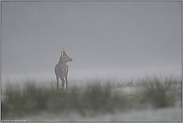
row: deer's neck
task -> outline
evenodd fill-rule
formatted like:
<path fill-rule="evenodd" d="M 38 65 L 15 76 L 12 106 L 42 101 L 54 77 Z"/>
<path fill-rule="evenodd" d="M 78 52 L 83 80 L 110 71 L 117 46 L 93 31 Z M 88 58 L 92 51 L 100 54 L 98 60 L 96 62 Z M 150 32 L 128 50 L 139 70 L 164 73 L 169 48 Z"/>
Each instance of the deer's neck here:
<path fill-rule="evenodd" d="M 60 57 L 59 62 L 61 64 L 66 64 L 63 59 L 64 58 Z"/>

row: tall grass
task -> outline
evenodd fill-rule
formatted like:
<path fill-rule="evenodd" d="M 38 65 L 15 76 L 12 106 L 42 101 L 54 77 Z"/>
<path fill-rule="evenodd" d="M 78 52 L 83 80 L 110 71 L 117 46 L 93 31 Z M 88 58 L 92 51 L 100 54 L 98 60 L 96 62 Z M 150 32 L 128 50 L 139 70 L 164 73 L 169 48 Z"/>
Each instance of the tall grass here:
<path fill-rule="evenodd" d="M 167 107 L 175 105 L 175 101 L 177 97 L 177 95 L 180 100 L 181 98 L 181 93 L 180 82 L 177 81 L 172 79 L 173 78 L 167 78 L 163 81 L 161 81 L 156 77 L 155 77 L 151 79 L 146 78 L 148 79 L 142 81 L 142 87 L 143 85 L 146 89 L 143 95 L 146 99 L 146 101 L 147 101 L 152 104 L 154 108 L 160 108 Z M 178 92 L 177 94 L 177 90 L 179 88 Z"/>
<path fill-rule="evenodd" d="M 3 93 L 6 98 L 2 100 L 2 108 L 1 113 L 2 119 L 13 119 L 16 117 L 22 117 L 26 115 L 35 115 L 42 111 L 45 111 L 53 113 L 74 111 L 79 113 L 83 116 L 90 115 L 94 116 L 100 113 L 113 113 L 116 111 L 122 111 L 131 110 L 142 109 L 150 107 L 155 109 L 175 106 L 176 100 L 181 101 L 181 81 L 172 78 L 167 78 L 163 81 L 155 77 L 151 79 L 148 78 L 140 80 L 135 83 L 130 82 L 130 84 L 119 86 L 122 91 L 116 91 L 116 87 L 108 81 L 106 84 L 101 84 L 100 81 L 95 81 L 89 84 L 85 87 L 72 86 L 67 90 L 61 89 L 57 91 L 53 85 L 49 87 L 43 86 L 39 86 L 33 81 L 26 81 L 22 89 L 18 84 L 12 84 L 8 83 Z M 128 95 L 122 90 L 129 85 L 137 89 L 133 95 Z"/>

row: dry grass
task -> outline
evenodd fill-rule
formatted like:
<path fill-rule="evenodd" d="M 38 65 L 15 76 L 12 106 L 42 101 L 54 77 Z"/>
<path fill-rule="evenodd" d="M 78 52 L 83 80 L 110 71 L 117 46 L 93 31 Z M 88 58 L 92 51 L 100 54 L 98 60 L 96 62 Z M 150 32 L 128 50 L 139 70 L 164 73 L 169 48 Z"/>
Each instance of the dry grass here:
<path fill-rule="evenodd" d="M 79 113 L 83 116 L 90 115 L 96 115 L 99 113 L 113 113 L 116 111 L 121 111 L 143 109 L 150 107 L 154 109 L 160 108 L 171 107 L 175 106 L 176 101 L 181 101 L 181 81 L 173 78 L 174 77 L 167 78 L 163 81 L 155 77 L 151 78 L 148 78 L 140 80 L 134 84 L 131 80 L 129 83 L 125 83 L 125 85 L 122 84 L 117 88 L 123 90 L 121 91 L 112 91 L 117 89 L 111 84 L 112 82 L 107 81 L 106 84 L 102 84 L 98 81 L 94 80 L 93 84 L 89 84 L 84 88 L 79 87 L 75 86 L 70 87 L 69 90 L 61 90 L 61 89 L 57 91 L 53 85 L 49 87 L 35 85 L 37 84 L 33 81 L 26 81 L 23 87 L 24 88 L 20 88 L 18 84 L 12 84 L 8 83 L 3 93 L 6 98 L 2 100 L 2 109 L 1 113 L 2 119 L 12 119 L 16 117 L 22 117 L 26 115 L 36 114 L 42 111 L 57 113 L 58 112 L 64 112 L 75 111 Z M 133 94 L 127 94 L 123 91 L 125 86 L 131 88 L 129 87 L 137 88 Z"/>

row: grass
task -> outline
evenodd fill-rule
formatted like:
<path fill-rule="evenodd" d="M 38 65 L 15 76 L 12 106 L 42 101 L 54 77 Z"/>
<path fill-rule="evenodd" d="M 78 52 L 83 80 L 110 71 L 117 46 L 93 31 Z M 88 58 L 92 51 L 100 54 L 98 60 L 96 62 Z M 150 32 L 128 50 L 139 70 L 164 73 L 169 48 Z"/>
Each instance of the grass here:
<path fill-rule="evenodd" d="M 39 86 L 33 81 L 26 81 L 22 88 L 17 84 L 7 83 L 5 90 L 3 90 L 3 93 L 6 98 L 2 100 L 1 107 L 1 119 L 4 120 L 9 119 L 13 119 L 16 117 L 21 117 L 29 115 L 35 115 L 43 111 L 55 113 L 61 112 L 65 113 L 66 112 L 74 111 L 79 113 L 83 116 L 91 115 L 94 116 L 100 113 L 114 113 L 117 111 L 136 110 L 141 109 L 145 109 L 150 107 L 154 109 L 161 108 L 171 107 L 175 106 L 176 102 L 181 100 L 181 81 L 176 79 L 172 77 L 161 80 L 155 77 L 151 78 L 147 78 L 134 82 L 130 81 L 130 83 L 122 83 L 116 87 L 112 82 L 108 81 L 104 84 L 101 84 L 100 80 L 94 80 L 92 83 L 88 84 L 84 87 L 73 86 L 66 90 L 61 89 L 57 91 L 53 85 L 49 87 L 43 86 Z M 123 90 L 127 87 L 136 88 L 135 93 L 131 94 L 126 94 Z M 116 91 L 116 88 L 120 89 L 122 91 Z"/>

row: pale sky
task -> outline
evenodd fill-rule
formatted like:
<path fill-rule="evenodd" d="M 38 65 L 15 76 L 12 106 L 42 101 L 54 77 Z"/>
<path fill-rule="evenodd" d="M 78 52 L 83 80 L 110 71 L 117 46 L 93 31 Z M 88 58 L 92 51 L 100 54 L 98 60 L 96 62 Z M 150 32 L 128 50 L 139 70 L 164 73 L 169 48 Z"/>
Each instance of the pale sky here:
<path fill-rule="evenodd" d="M 90 74 L 91 72 L 97 75 L 98 70 L 107 72 L 106 76 L 111 75 L 121 71 L 120 76 L 123 77 L 132 73 L 135 75 L 135 73 L 139 74 L 139 72 L 146 73 L 146 71 L 159 74 L 165 72 L 169 74 L 181 75 L 181 2 L 2 2 L 2 76 L 8 76 L 10 77 L 15 74 L 22 74 L 22 75 L 42 73 L 50 73 L 50 76 L 55 77 L 54 68 L 58 61 L 61 53 L 60 47 L 64 47 L 67 53 L 73 60 L 73 62 L 69 63 L 69 77 L 75 79 L 80 75 L 81 79 L 83 75 L 82 71 L 86 74 Z"/>

